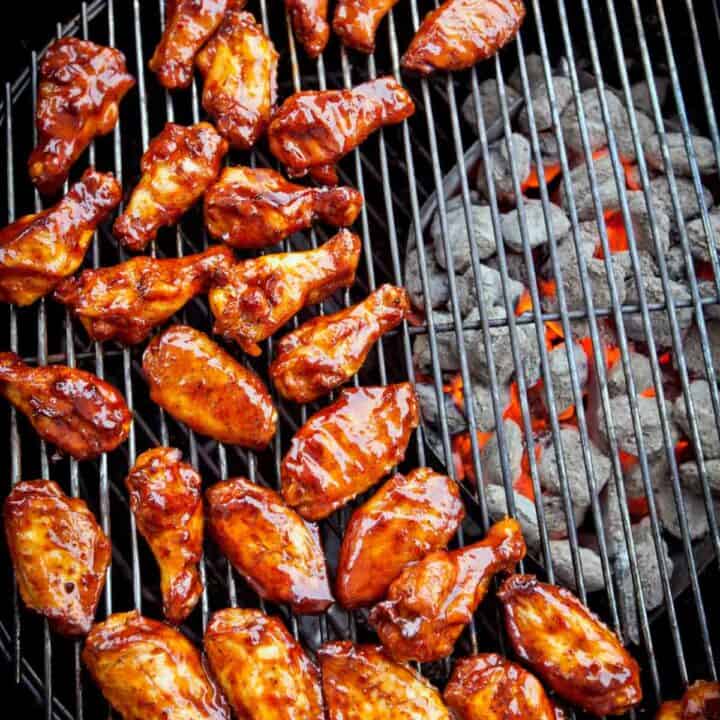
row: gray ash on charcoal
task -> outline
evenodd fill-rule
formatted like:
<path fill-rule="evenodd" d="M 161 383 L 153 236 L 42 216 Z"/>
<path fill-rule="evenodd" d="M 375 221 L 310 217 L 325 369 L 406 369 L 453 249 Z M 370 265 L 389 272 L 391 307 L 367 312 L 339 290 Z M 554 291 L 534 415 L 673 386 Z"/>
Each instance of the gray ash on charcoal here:
<path fill-rule="evenodd" d="M 665 137 L 669 153 L 671 165 L 674 173 L 686 177 L 691 177 L 691 166 L 688 158 L 684 134 L 679 133 L 667 133 Z M 715 158 L 712 143 L 709 139 L 701 136 L 693 136 L 692 145 L 696 157 L 698 169 L 701 174 L 710 174 L 716 170 Z M 643 151 L 648 165 L 658 172 L 664 172 L 664 167 L 661 149 L 661 141 L 659 135 L 653 134 L 645 139 L 643 146 Z"/>
<path fill-rule="evenodd" d="M 513 133 L 511 137 L 512 156 L 508 151 L 508 146 L 504 138 L 491 146 L 489 152 L 489 158 L 491 166 L 491 180 L 493 184 L 498 202 L 502 205 L 515 205 L 516 201 L 512 177 L 513 166 L 519 183 L 523 182 L 530 173 L 532 164 L 530 143 L 521 133 Z M 477 170 L 477 188 L 485 198 L 489 198 L 486 171 L 481 162 Z"/>
<path fill-rule="evenodd" d="M 711 238 L 714 235 L 715 252 L 717 253 L 717 243 L 720 242 L 720 210 L 714 210 L 709 216 L 711 230 L 711 234 L 706 233 L 703 218 L 698 218 L 687 224 L 686 229 L 692 255 L 697 260 L 704 262 L 711 262 L 711 249 L 713 245 Z"/>

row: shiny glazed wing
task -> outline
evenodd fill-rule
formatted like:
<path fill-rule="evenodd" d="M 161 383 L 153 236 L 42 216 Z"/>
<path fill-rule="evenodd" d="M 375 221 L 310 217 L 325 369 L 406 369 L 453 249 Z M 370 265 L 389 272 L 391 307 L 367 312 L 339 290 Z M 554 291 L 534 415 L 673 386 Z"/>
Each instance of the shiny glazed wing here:
<path fill-rule="evenodd" d="M 622 645 L 616 635 L 605 625 L 568 590 L 540 582 L 532 575 L 513 575 L 503 583 L 498 593 L 504 609 L 505 624 L 515 652 L 526 663 L 561 697 L 598 716 L 623 714 L 642 700 L 638 664 Z"/>
<path fill-rule="evenodd" d="M 720 717 L 720 684 L 717 682 L 700 680 L 691 685 L 686 691 L 682 700 L 682 720 L 718 720 Z"/>
<path fill-rule="evenodd" d="M 188 326 L 175 324 L 153 339 L 143 354 L 143 370 L 150 389 L 150 398 L 176 418 L 197 432 L 223 442 L 260 450 L 267 446 L 276 432 L 277 413 L 268 392 L 261 379 L 253 372 L 242 365 L 203 333 Z"/>
<path fill-rule="evenodd" d="M 6 539 L 20 595 L 27 606 L 46 617 L 54 630 L 64 635 L 82 635 L 90 630 L 111 557 L 110 543 L 83 500 L 68 498 L 56 483 L 42 480 L 20 482 L 14 487 L 4 502 L 3 515 Z"/>
<path fill-rule="evenodd" d="M 329 37 L 329 25 L 327 21 L 328 4 L 327 0 L 285 0 L 285 6 L 290 18 L 295 35 L 309 57 L 314 58 L 318 57 L 324 50 Z"/>
<path fill-rule="evenodd" d="M 59 202 L 46 210 L 23 217 L 0 231 L 0 301 L 23 305 L 29 305 L 50 292 L 65 278 L 74 273 L 81 264 L 97 227 L 120 202 L 122 195 L 120 186 L 112 174 L 98 172 L 89 168 Z"/>
<path fill-rule="evenodd" d="M 317 527 L 306 522 L 294 511 L 285 505 L 280 496 L 272 490 L 258 486 L 243 478 L 236 478 L 215 484 L 206 493 L 209 529 L 212 536 L 236 569 L 262 597 L 274 602 L 290 604 L 296 613 L 322 613 L 333 601 L 328 582 L 324 556 Z"/>
<path fill-rule="evenodd" d="M 372 53 L 375 47 L 375 37 L 378 27 L 382 20 L 397 2 L 399 0 L 339 0 L 336 6 L 333 21 L 333 30 L 342 40 L 345 45 L 361 52 Z"/>

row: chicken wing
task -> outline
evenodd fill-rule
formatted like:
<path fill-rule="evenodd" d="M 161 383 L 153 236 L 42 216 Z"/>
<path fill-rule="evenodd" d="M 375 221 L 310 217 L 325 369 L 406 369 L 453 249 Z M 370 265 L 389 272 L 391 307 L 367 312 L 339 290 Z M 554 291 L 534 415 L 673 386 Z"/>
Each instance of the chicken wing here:
<path fill-rule="evenodd" d="M 662 703 L 655 717 L 655 720 L 682 720 L 682 714 L 683 706 L 681 701 L 667 701 Z"/>
<path fill-rule="evenodd" d="M 616 635 L 605 625 L 568 590 L 540 582 L 532 575 L 512 575 L 502 585 L 497 595 L 504 606 L 505 624 L 516 654 L 535 671 L 561 697 L 598 716 L 623 714 L 640 702 L 642 698 L 638 664 L 622 645 Z"/>
<path fill-rule="evenodd" d="M 190 85 L 193 74 L 193 64 L 195 56 L 220 25 L 226 9 L 227 0 L 165 0 L 165 29 L 149 63 L 149 68 L 156 74 L 161 85 L 169 89 L 185 88 Z"/>
<path fill-rule="evenodd" d="M 169 319 L 196 295 L 207 292 L 219 269 L 235 260 L 231 250 L 221 246 L 208 249 L 204 252 L 180 258 L 159 259 L 145 256 L 140 256 L 114 266 L 87 270 L 77 277 L 66 280 L 55 290 L 54 298 L 69 307 L 85 328 L 90 337 L 99 341 L 113 340 L 128 345 L 140 343 L 147 338 L 153 329 Z"/>
<path fill-rule="evenodd" d="M 64 635 L 83 635 L 90 630 L 111 558 L 111 545 L 84 500 L 67 498 L 57 483 L 43 480 L 21 482 L 14 486 L 4 503 L 3 518 L 8 549 L 21 597 L 27 606 L 46 617 L 54 630 Z"/>
<path fill-rule="evenodd" d="M 107 700 L 125 720 L 230 720 L 231 714 L 226 701 L 206 670 L 200 652 L 185 636 L 170 626 L 133 612 L 113 614 L 107 620 L 94 626 L 88 635 L 82 654 L 82 660 Z"/>
<path fill-rule="evenodd" d="M 696 682 L 687 689 L 681 700 L 663 702 L 654 720 L 720 720 L 720 683 L 700 680 Z"/>
<path fill-rule="evenodd" d="M 457 716 L 459 720 L 556 720 L 556 708 L 537 678 L 520 666 L 496 654 L 479 654 L 459 660 L 456 664 L 443 696 L 446 704 Z"/>
<path fill-rule="evenodd" d="M 319 248 L 302 252 L 278 253 L 239 262 L 220 273 L 216 285 L 209 293 L 210 307 L 215 317 L 214 331 L 239 344 L 245 352 L 257 356 L 261 351 L 258 343 L 272 335 L 306 305 L 319 303 L 338 289 L 352 285 L 359 259 L 361 246 L 360 239 L 348 230 L 342 230 Z"/>
<path fill-rule="evenodd" d="M 116 388 L 89 372 L 61 365 L 53 365 L 32 367 L 26 364 L 14 353 L 0 353 L 0 394 L 26 416 L 39 436 L 78 460 L 88 460 L 115 449 L 128 437 L 132 417 L 123 397 Z"/>
<path fill-rule="evenodd" d="M 280 496 L 272 490 L 258 486 L 243 478 L 234 478 L 214 485 L 206 491 L 209 529 L 213 538 L 238 572 L 243 575 L 257 593 L 272 602 L 290 604 L 296 613 L 322 613 L 333 601 L 328 581 L 324 556 L 317 527 L 304 521 L 295 511 L 285 505 Z"/>
<path fill-rule="evenodd" d="M 203 333 L 188 326 L 175 324 L 153 339 L 143 354 L 143 370 L 150 389 L 151 399 L 180 421 L 199 433 L 223 442 L 260 450 L 268 445 L 275 433 L 277 421 L 277 413 L 266 387 L 256 374 L 242 365 Z"/>
<path fill-rule="evenodd" d="M 342 40 L 345 45 L 361 52 L 370 53 L 374 52 L 375 46 L 375 38 L 378 27 L 383 19 L 397 2 L 399 0 L 339 0 L 336 6 L 333 21 L 333 30 Z"/>
<path fill-rule="evenodd" d="M 285 0 L 285 6 L 290 18 L 295 35 L 309 57 L 314 58 L 318 57 L 326 47 L 329 37 L 329 25 L 327 21 L 328 7 L 328 0 Z"/>
<path fill-rule="evenodd" d="M 125 210 L 116 220 L 113 231 L 124 247 L 134 252 L 142 251 L 156 236 L 161 227 L 174 225 L 180 218 L 201 196 L 218 175 L 221 162 L 228 149 L 228 144 L 209 123 L 201 122 L 189 127 L 167 122 L 162 132 L 151 141 L 141 160 L 142 177 L 133 191 Z"/>
<path fill-rule="evenodd" d="M 125 481 L 129 496 L 130 507 L 135 517 L 138 530 L 148 543 L 160 568 L 164 615 L 173 625 L 182 623 L 195 606 L 202 592 L 202 585 L 197 567 L 202 555 L 203 531 L 203 512 L 200 476 L 192 466 L 182 462 L 182 452 L 174 448 L 158 447 L 140 454 Z"/>
<path fill-rule="evenodd" d="M 258 610 L 232 608 L 214 613 L 206 631 L 204 645 L 211 668 L 239 720 L 324 720 L 323 703 L 318 670 L 310 661 L 300 645 L 288 632 L 281 621 Z"/>
<path fill-rule="evenodd" d="M 492 56 L 514 38 L 523 22 L 526 13 L 523 0 L 446 0 L 441 6 L 427 14 L 401 61 L 402 66 L 405 70 L 427 75 L 437 70 L 450 71 L 466 69 Z"/>
<path fill-rule="evenodd" d="M 281 468 L 282 493 L 287 503 L 307 519 L 316 520 L 324 518 L 375 484 L 395 465 L 402 460 L 412 432 L 420 424 L 417 398 L 411 383 L 401 383 L 384 387 L 367 387 L 344 390 L 334 403 L 314 414 L 294 436 Z"/>
<path fill-rule="evenodd" d="M 313 318 L 282 338 L 278 344 L 276 357 L 270 367 L 271 378 L 280 395 L 286 399 L 301 403 L 309 403 L 319 398 L 348 381 L 361 367 L 378 338 L 399 325 L 410 309 L 409 297 L 404 289 L 390 285 L 384 285 L 360 303 L 330 315 Z"/>
<path fill-rule="evenodd" d="M 370 614 L 370 621 L 387 651 L 397 660 L 414 660 L 426 662 L 442 659 L 451 653 L 455 643 L 486 594 L 493 576 L 500 572 L 509 572 L 525 557 L 526 547 L 519 524 L 513 519 L 506 519 L 493 525 L 485 538 L 481 541 L 454 551 L 435 551 L 419 562 L 408 566 L 391 584 L 385 601 L 375 606 Z"/>
<path fill-rule="evenodd" d="M 357 190 L 346 186 L 334 188 L 320 187 L 306 187 L 288 182 L 279 172 L 266 168 L 239 167 L 225 167 L 216 183 L 209 188 L 205 195 L 205 223 L 210 234 L 236 248 L 265 248 L 276 244 L 294 233 L 311 227 L 316 221 L 339 227 L 346 227 L 353 224 L 362 206 L 362 196 Z"/>
<path fill-rule="evenodd" d="M 82 262 L 96 228 L 120 202 L 122 195 L 120 186 L 112 174 L 98 172 L 89 168 L 79 181 L 73 185 L 66 196 L 50 208 L 21 218 L 0 231 L 0 301 L 23 305 L 29 305 L 50 292 L 65 278 L 75 272 Z"/>
<path fill-rule="evenodd" d="M 367 645 L 356 645 L 342 641 L 323 645 L 318 652 L 322 675 L 322 684 L 329 720 L 413 720 L 451 720 L 451 716 L 436 689 L 426 680 L 408 666 L 394 662 L 378 647 Z"/>
<path fill-rule="evenodd" d="M 342 157 L 361 144 L 374 132 L 385 125 L 396 124 L 414 114 L 415 106 L 408 92 L 393 77 L 382 77 L 359 85 L 351 90 L 310 91 L 297 93 L 286 100 L 274 116 L 268 130 L 269 147 L 274 156 L 286 167 L 290 176 L 300 176 L 310 172 L 315 179 L 326 184 L 337 184 L 337 176 L 333 167 Z"/>
<path fill-rule="evenodd" d="M 29 157 L 28 166 L 31 179 L 43 195 L 55 195 L 67 179 L 71 167 L 95 137 L 109 133 L 116 124 L 119 112 L 119 103 L 136 81 L 126 71 L 125 56 L 118 50 L 70 37 L 56 40 L 47 50 L 40 65 L 40 79 L 36 115 L 38 143 Z"/>
<path fill-rule="evenodd" d="M 196 63 L 204 79 L 202 102 L 204 108 L 214 120 L 218 131 L 227 139 L 232 147 L 248 151 L 267 129 L 276 100 L 278 55 L 272 42 L 251 14 L 240 10 L 245 4 L 244 0 L 231 0 L 223 21 L 215 35 L 197 56 Z"/>

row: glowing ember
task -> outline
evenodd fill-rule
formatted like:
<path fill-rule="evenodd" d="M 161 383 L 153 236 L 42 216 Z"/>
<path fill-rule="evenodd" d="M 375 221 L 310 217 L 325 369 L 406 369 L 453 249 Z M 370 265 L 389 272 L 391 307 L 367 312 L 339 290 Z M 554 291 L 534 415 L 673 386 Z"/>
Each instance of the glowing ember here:
<path fill-rule="evenodd" d="M 548 279 L 538 278 L 538 287 L 540 294 L 544 297 L 556 297 L 557 293 L 557 284 L 555 279 Z"/>
<path fill-rule="evenodd" d="M 475 473 L 473 468 L 471 439 L 469 433 L 465 433 L 455 436 L 452 440 L 453 461 L 455 468 L 457 480 L 461 481 L 467 478 L 475 483 L 476 479 Z M 493 436 L 493 432 L 477 432 L 476 436 L 477 440 L 478 448 L 481 451 L 487 443 Z"/>
<path fill-rule="evenodd" d="M 574 416 L 576 410 L 575 405 L 572 405 L 564 411 L 557 416 L 560 421 L 567 421 L 571 420 Z"/>
<path fill-rule="evenodd" d="M 609 211 L 604 214 L 608 243 L 611 254 L 627 252 L 629 248 L 628 238 L 623 220 L 621 211 Z M 604 254 L 602 245 L 598 244 L 594 254 L 595 258 L 604 259 Z"/>
<path fill-rule="evenodd" d="M 658 361 L 660 365 L 668 365 L 670 364 L 672 360 L 672 356 L 670 351 L 668 351 L 659 356 Z"/>
<path fill-rule="evenodd" d="M 624 473 L 627 473 L 631 470 L 637 465 L 639 461 L 638 457 L 630 453 L 628 453 L 622 450 L 619 450 L 619 457 L 622 469 Z"/>
<path fill-rule="evenodd" d="M 629 512 L 633 521 L 638 522 L 649 514 L 649 506 L 647 496 L 639 496 L 632 498 L 628 498 L 627 504 Z"/>
<path fill-rule="evenodd" d="M 531 311 L 533 307 L 532 300 L 529 290 L 525 289 L 518 301 L 515 310 L 515 315 L 518 316 Z"/>
<path fill-rule="evenodd" d="M 521 188 L 524 194 L 528 190 L 539 189 L 540 184 L 536 166 L 533 163 L 530 172 L 524 182 L 522 183 Z M 550 164 L 543 167 L 545 184 L 548 185 L 559 176 L 561 172 L 561 168 L 560 164 Z"/>
<path fill-rule="evenodd" d="M 646 398 L 651 398 L 656 397 L 657 393 L 655 388 L 654 387 L 650 387 L 643 390 L 640 394 L 640 396 Z"/>
<path fill-rule="evenodd" d="M 621 354 L 620 348 L 616 346 L 606 346 L 605 349 L 606 365 L 608 370 L 610 369 L 620 360 Z"/>
<path fill-rule="evenodd" d="M 450 394 L 457 408 L 462 412 L 464 412 L 464 406 L 463 383 L 461 375 L 458 373 L 451 378 L 449 383 L 444 386 L 443 389 L 446 394 Z"/>

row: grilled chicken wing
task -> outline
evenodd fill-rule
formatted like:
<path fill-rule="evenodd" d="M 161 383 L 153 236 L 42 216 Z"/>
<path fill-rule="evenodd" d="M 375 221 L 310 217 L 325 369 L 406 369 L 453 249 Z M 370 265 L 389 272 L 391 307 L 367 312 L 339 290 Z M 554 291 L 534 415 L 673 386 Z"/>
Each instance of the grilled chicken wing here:
<path fill-rule="evenodd" d="M 111 615 L 107 620 L 94 626 L 87 638 L 82 654 L 82 660 L 109 703 L 126 720 L 230 720 L 231 714 L 226 701 L 206 671 L 200 652 L 185 636 L 170 626 L 133 612 Z"/>
<path fill-rule="evenodd" d="M 134 252 L 142 251 L 156 236 L 161 227 L 174 225 L 187 210 L 201 197 L 205 190 L 217 177 L 221 162 L 228 149 L 228 144 L 209 123 L 201 122 L 189 127 L 168 123 L 158 136 L 151 141 L 141 160 L 142 177 L 133 191 L 127 206 L 115 222 L 113 231 L 124 247 Z"/>
<path fill-rule="evenodd" d="M 398 474 L 386 482 L 372 498 L 354 512 L 345 532 L 339 556 L 336 586 L 338 600 L 347 608 L 367 606 L 383 598 L 392 582 L 408 563 L 419 560 L 430 552 L 442 548 L 448 543 L 464 516 L 464 509 L 457 486 L 449 477 L 436 473 L 429 468 L 417 468 L 406 476 Z"/>
<path fill-rule="evenodd" d="M 375 606 L 371 612 L 370 619 L 387 651 L 397 660 L 414 660 L 425 662 L 442 659 L 451 653 L 455 643 L 486 594 L 491 581 L 497 572 L 509 572 L 525 557 L 526 547 L 519 524 L 512 518 L 493 524 L 484 540 L 457 550 L 432 552 L 419 562 L 407 567 L 391 584 L 385 601 Z"/>
<path fill-rule="evenodd" d="M 325 720 L 319 674 L 301 647 L 288 632 L 280 620 L 266 615 L 258 609 L 224 609 L 213 615 L 205 634 L 204 645 L 211 668 L 239 720 Z"/>
<path fill-rule="evenodd" d="M 309 228 L 316 221 L 339 227 L 351 226 L 361 209 L 363 199 L 358 191 L 350 187 L 324 188 L 306 187 L 288 182 L 279 172 L 266 168 L 228 167 L 223 170 L 218 181 L 205 193 L 205 222 L 211 235 L 237 248 L 263 248 L 274 245 L 296 232 Z"/>
<path fill-rule="evenodd" d="M 192 466 L 182 462 L 182 453 L 176 448 L 158 447 L 140 454 L 125 481 L 131 507 L 140 533 L 149 544 L 160 569 L 164 615 L 172 624 L 179 624 L 189 615 L 202 594 L 202 585 L 197 567 L 202 555 L 203 529 L 203 511 L 200 476 Z"/>
<path fill-rule="evenodd" d="M 682 701 L 667 701 L 662 703 L 655 717 L 655 720 L 682 720 L 682 716 L 683 706 Z"/>
<path fill-rule="evenodd" d="M 497 594 L 504 607 L 505 624 L 513 646 L 518 656 L 539 674 L 558 695 L 597 716 L 623 714 L 642 700 L 638 665 L 622 645 L 616 635 L 589 610 L 568 590 L 540 582 L 532 575 L 513 575 L 505 581 Z"/>
<path fill-rule="evenodd" d="M 687 689 L 683 697 L 682 704 L 682 720 L 716 720 L 720 719 L 720 685 L 718 682 L 704 681 L 697 681 Z"/>
<path fill-rule="evenodd" d="M 444 701 L 460 720 L 557 720 L 556 709 L 539 681 L 522 667 L 496 654 L 479 654 L 458 660 L 444 694 Z"/>
<path fill-rule="evenodd" d="M 227 0 L 165 0 L 165 16 L 166 24 L 162 37 L 149 62 L 149 68 L 156 74 L 161 85 L 169 89 L 184 88 L 190 85 L 193 73 L 193 64 L 195 56 L 220 25 L 226 9 Z"/>
<path fill-rule="evenodd" d="M 382 20 L 397 2 L 399 0 L 339 0 L 336 6 L 333 21 L 333 30 L 342 40 L 345 45 L 362 52 L 373 53 L 375 46 L 375 38 L 378 27 Z"/>
<path fill-rule="evenodd" d="M 342 157 L 365 141 L 373 132 L 386 125 L 396 124 L 414 114 L 415 106 L 408 92 L 393 77 L 383 77 L 361 84 L 350 90 L 307 91 L 295 94 L 285 101 L 275 115 L 268 129 L 268 139 L 271 152 L 288 169 L 289 175 L 300 176 L 310 171 L 315 179 L 328 184 L 337 184 L 337 176 L 333 167 Z"/>
<path fill-rule="evenodd" d="M 91 459 L 116 448 L 127 438 L 132 417 L 123 397 L 116 388 L 89 372 L 60 365 L 30 367 L 14 353 L 0 353 L 0 393 L 25 415 L 41 438 L 53 444 L 62 451 L 79 460 Z"/>
<path fill-rule="evenodd" d="M 329 25 L 327 21 L 328 4 L 327 0 L 285 0 L 285 7 L 290 17 L 295 35 L 309 57 L 314 58 L 318 57 L 324 50 L 329 38 Z"/>
<path fill-rule="evenodd" d="M 214 331 L 236 342 L 250 355 L 260 355 L 258 343 L 269 337 L 306 305 L 319 303 L 340 288 L 350 286 L 354 281 L 361 246 L 359 237 L 344 229 L 317 249 L 299 252 L 273 254 L 239 262 L 220 273 L 216 285 L 209 293 L 210 306 L 215 318 Z"/>
<path fill-rule="evenodd" d="M 202 102 L 204 108 L 214 120 L 218 131 L 227 139 L 232 147 L 246 150 L 251 148 L 266 130 L 276 99 L 276 79 L 278 56 L 273 44 L 250 13 L 240 11 L 246 1 L 231 0 L 230 5 L 216 34 L 197 56 L 196 63 L 204 79 Z"/>
<path fill-rule="evenodd" d="M 349 642 L 334 642 L 322 646 L 318 653 L 322 675 L 322 684 L 329 720 L 384 720 L 389 717 L 395 720 L 451 720 L 451 716 L 434 687 L 408 666 L 394 662 L 378 647 L 367 645 L 354 645 Z"/>
<path fill-rule="evenodd" d="M 73 185 L 67 195 L 51 208 L 21 218 L 0 231 L 0 301 L 24 305 L 29 305 L 50 292 L 65 278 L 74 273 L 81 264 L 96 228 L 120 202 L 122 193 L 119 185 L 113 175 L 88 169 L 79 181 Z"/>
<path fill-rule="evenodd" d="M 281 471 L 282 493 L 287 503 L 307 519 L 320 520 L 375 484 L 395 465 L 403 459 L 410 435 L 419 422 L 418 404 L 414 389 L 408 382 L 384 387 L 367 387 L 344 390 L 334 403 L 314 414 L 296 434 L 283 461 Z"/>
<path fill-rule="evenodd" d="M 27 606 L 46 617 L 54 630 L 64 635 L 82 635 L 90 630 L 111 557 L 110 543 L 83 500 L 68 498 L 56 483 L 43 480 L 18 482 L 5 500 L 3 514 L 7 543 L 21 597 Z"/>
<path fill-rule="evenodd" d="M 208 290 L 218 270 L 234 261 L 233 253 L 225 247 L 213 247 L 204 252 L 180 258 L 160 259 L 140 256 L 114 266 L 87 270 L 77 277 L 66 280 L 55 290 L 54 298 L 69 307 L 85 328 L 91 338 L 99 341 L 114 340 L 127 345 L 137 344 L 146 339 L 152 330 L 170 318 L 195 296 Z"/>
<path fill-rule="evenodd" d="M 277 414 L 269 394 L 261 379 L 253 372 L 242 365 L 204 334 L 188 326 L 175 324 L 153 339 L 143 354 L 143 370 L 150 388 L 151 399 L 180 421 L 199 433 L 223 442 L 260 450 L 268 445 L 276 430 Z"/>
<path fill-rule="evenodd" d="M 98 45 L 72 37 L 56 40 L 47 50 L 40 65 L 40 80 L 36 116 L 38 145 L 31 153 L 28 164 L 30 177 L 41 193 L 52 196 L 59 191 L 67 178 L 71 167 L 95 137 L 110 132 L 116 124 L 119 112 L 119 103 L 136 81 L 126 72 L 125 57 L 119 50 Z"/>
<path fill-rule="evenodd" d="M 270 367 L 270 374 L 277 391 L 286 399 L 301 403 L 309 403 L 321 397 L 349 380 L 361 367 L 378 338 L 399 325 L 410 309 L 409 297 L 404 289 L 390 285 L 384 285 L 358 304 L 330 315 L 313 318 L 282 338 L 277 347 L 277 355 Z"/>
<path fill-rule="evenodd" d="M 290 604 L 294 611 L 301 613 L 322 613 L 333 601 L 328 582 L 324 556 L 316 526 L 307 523 L 285 504 L 276 492 L 254 484 L 243 478 L 236 478 L 215 484 L 206 493 L 210 533 L 235 568 L 261 596 L 273 602 Z"/>
<path fill-rule="evenodd" d="M 428 13 L 400 62 L 405 70 L 427 75 L 436 70 L 449 71 L 466 69 L 492 56 L 515 37 L 525 17 L 525 8 L 522 0 L 446 0 L 440 7 Z"/>

